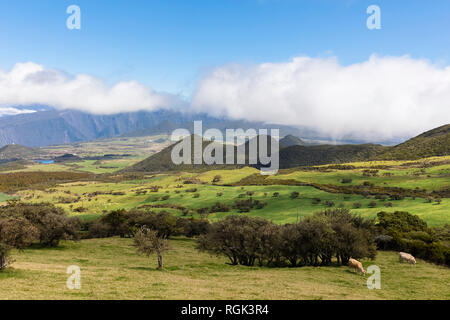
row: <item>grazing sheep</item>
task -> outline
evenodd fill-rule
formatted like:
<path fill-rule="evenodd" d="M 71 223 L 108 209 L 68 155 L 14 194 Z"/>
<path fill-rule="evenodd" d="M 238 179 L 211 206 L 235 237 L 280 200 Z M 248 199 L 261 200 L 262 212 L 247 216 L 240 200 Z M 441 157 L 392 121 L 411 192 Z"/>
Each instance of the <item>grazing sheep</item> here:
<path fill-rule="evenodd" d="M 414 257 L 410 254 L 402 252 L 399 252 L 399 259 L 400 263 L 401 263 L 405 261 L 411 264 L 416 264 L 416 261 Z"/>
<path fill-rule="evenodd" d="M 350 258 L 349 261 L 349 266 L 357 271 L 361 272 L 362 275 L 365 275 L 365 271 L 361 263 L 361 262 L 358 261 L 352 258 Z"/>

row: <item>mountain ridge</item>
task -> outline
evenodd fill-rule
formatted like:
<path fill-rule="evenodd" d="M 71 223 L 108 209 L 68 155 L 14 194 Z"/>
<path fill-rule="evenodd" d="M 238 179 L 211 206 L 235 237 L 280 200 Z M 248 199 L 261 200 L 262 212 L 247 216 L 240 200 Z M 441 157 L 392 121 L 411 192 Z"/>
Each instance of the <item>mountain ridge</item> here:
<path fill-rule="evenodd" d="M 405 142 L 393 147 L 376 144 L 319 145 L 296 145 L 286 146 L 280 145 L 279 155 L 280 169 L 282 169 L 305 166 L 312 166 L 330 164 L 335 164 L 364 161 L 369 161 L 387 158 L 390 154 L 394 155 L 401 151 L 406 147 L 413 150 L 420 149 L 420 154 L 411 156 L 409 160 L 413 160 L 422 155 L 430 156 L 443 155 L 450 155 L 450 143 L 446 145 L 440 144 L 444 141 L 450 141 L 450 125 L 443 126 L 430 130 L 410 139 Z M 171 171 L 193 168 L 195 166 L 177 166 L 173 164 L 168 156 L 174 145 L 174 144 L 147 158 L 136 164 L 123 170 L 127 172 L 134 171 L 152 172 L 153 171 L 164 171 L 165 167 L 169 166 Z M 404 154 L 400 154 L 395 160 L 404 160 Z M 249 142 L 246 142 L 246 159 L 248 159 L 248 146 Z M 427 148 L 427 143 L 432 145 L 432 148 Z M 251 165 L 259 168 L 261 165 Z M 166 155 L 163 159 L 160 155 Z M 197 164 L 197 168 L 201 167 Z"/>

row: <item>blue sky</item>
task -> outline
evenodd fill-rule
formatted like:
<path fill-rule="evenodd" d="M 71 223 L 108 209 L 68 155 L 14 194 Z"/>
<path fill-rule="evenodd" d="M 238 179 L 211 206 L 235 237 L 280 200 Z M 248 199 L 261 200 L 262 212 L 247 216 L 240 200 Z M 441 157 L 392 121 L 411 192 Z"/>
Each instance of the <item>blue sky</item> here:
<path fill-rule="evenodd" d="M 17 62 L 33 61 L 49 68 L 59 69 L 72 74 L 87 73 L 111 83 L 119 81 L 136 80 L 157 90 L 189 95 L 202 75 L 215 67 L 229 63 L 252 64 L 287 61 L 293 57 L 303 55 L 314 57 L 336 56 L 341 64 L 345 65 L 367 60 L 372 53 L 397 56 L 408 54 L 415 58 L 426 58 L 436 63 L 448 65 L 450 60 L 450 0 L 421 1 L 413 0 L 366 1 L 350 0 L 178 0 L 113 0 L 56 0 L 27 1 L 23 0 L 0 0 L 0 69 L 9 70 Z M 80 6 L 82 14 L 82 30 L 68 30 L 64 24 L 67 18 L 66 9 L 71 3 Z M 382 30 L 371 30 L 366 29 L 366 9 L 372 3 L 381 7 Z"/>

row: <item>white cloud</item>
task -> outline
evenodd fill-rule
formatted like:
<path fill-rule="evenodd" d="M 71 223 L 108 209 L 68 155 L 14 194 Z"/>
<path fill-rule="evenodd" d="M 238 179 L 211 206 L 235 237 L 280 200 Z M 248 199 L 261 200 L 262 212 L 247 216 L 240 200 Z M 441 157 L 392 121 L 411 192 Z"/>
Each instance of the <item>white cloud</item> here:
<path fill-rule="evenodd" d="M 374 55 L 367 61 L 346 66 L 340 65 L 336 58 L 321 58 L 297 57 L 285 63 L 268 63 L 252 66 L 235 64 L 222 66 L 209 73 L 198 82 L 189 107 L 180 99 L 173 95 L 158 93 L 136 81 L 122 82 L 109 86 L 98 79 L 86 74 L 80 74 L 72 77 L 60 71 L 45 68 L 37 63 L 18 63 L 9 71 L 0 70 L 0 116 L 31 112 L 25 106 L 36 105 L 44 105 L 62 109 L 74 109 L 97 114 L 109 114 L 166 108 L 179 108 L 183 106 L 186 111 L 205 112 L 211 115 L 289 125 L 298 125 L 311 127 L 335 138 L 350 137 L 370 141 L 409 137 L 443 124 L 450 123 L 450 68 L 434 65 L 426 60 L 413 59 L 407 56 L 397 57 L 381 57 Z M 21 110 L 16 106 L 24 106 Z"/>
<path fill-rule="evenodd" d="M 30 62 L 26 63 L 17 63 L 9 72 L 0 70 L 0 106 L 24 106 L 37 104 L 50 106 L 60 109 L 74 109 L 97 114 L 112 114 L 122 112 L 129 112 L 141 110 L 153 110 L 166 107 L 173 107 L 180 102 L 176 97 L 166 94 L 157 93 L 135 81 L 125 82 L 120 82 L 111 87 L 106 85 L 102 81 L 87 74 L 81 74 L 71 77 L 62 72 L 45 68 L 38 64 Z"/>
<path fill-rule="evenodd" d="M 16 115 L 26 113 L 32 113 L 36 112 L 35 110 L 23 109 L 16 108 L 12 107 L 0 107 L 0 117 L 10 115 Z"/>
<path fill-rule="evenodd" d="M 450 67 L 439 67 L 425 60 L 413 59 L 407 56 L 397 57 L 381 57 L 374 55 L 364 62 L 345 66 L 340 65 L 335 57 L 327 59 L 304 57 L 297 57 L 286 63 L 266 63 L 254 66 L 228 65 L 215 69 L 200 81 L 192 99 L 193 110 L 207 112 L 215 116 L 223 116 L 290 125 L 300 125 L 312 127 L 338 138 L 348 136 L 370 140 L 377 139 L 388 139 L 396 137 L 408 137 L 446 123 L 450 123 Z"/>

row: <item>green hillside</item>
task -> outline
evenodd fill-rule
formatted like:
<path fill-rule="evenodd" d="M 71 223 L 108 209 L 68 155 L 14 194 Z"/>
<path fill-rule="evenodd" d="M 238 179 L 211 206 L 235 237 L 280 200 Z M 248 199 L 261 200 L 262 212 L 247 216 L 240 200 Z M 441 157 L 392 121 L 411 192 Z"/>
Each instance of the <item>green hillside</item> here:
<path fill-rule="evenodd" d="M 337 164 L 349 162 L 367 161 L 375 158 L 386 150 L 387 147 L 371 144 L 364 144 L 360 145 L 329 145 L 307 146 L 302 146 L 296 145 L 280 150 L 280 168 L 289 168 L 301 166 L 311 166 L 327 164 Z"/>
<path fill-rule="evenodd" d="M 182 142 L 175 143 L 165 148 L 159 152 L 123 170 L 122 172 L 157 172 L 180 171 L 202 170 L 221 169 L 230 169 L 239 167 L 241 166 L 229 165 L 207 165 L 203 163 L 198 165 L 194 165 L 194 135 L 187 137 L 185 139 L 191 139 L 191 164 L 182 164 L 178 165 L 173 163 L 171 155 L 175 146 Z M 218 144 L 215 142 L 202 140 L 202 150 L 212 143 Z M 222 143 L 217 146 L 223 150 L 223 161 L 225 164 L 225 147 Z M 235 149 L 233 153 L 236 153 Z"/>
<path fill-rule="evenodd" d="M 394 147 L 382 154 L 378 156 L 378 159 L 385 160 L 413 160 L 428 157 L 450 155 L 450 124 L 448 124 L 426 132 L 420 135 Z"/>

